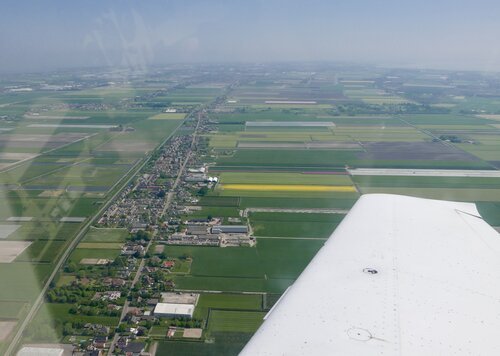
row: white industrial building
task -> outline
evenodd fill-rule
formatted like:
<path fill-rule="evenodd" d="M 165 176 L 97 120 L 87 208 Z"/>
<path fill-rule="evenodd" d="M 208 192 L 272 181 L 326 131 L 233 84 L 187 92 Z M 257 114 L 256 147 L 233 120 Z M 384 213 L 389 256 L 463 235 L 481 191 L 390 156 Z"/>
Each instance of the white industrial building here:
<path fill-rule="evenodd" d="M 190 304 L 166 303 L 157 303 L 154 312 L 154 316 L 173 318 L 187 318 L 191 319 L 196 305 Z"/>

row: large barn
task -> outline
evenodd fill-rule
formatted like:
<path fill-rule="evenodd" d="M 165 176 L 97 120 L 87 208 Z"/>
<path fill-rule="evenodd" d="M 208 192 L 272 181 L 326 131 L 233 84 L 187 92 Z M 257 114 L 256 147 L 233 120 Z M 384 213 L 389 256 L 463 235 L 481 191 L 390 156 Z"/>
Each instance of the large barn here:
<path fill-rule="evenodd" d="M 154 316 L 173 318 L 187 318 L 191 319 L 196 305 L 189 304 L 165 303 L 158 303 L 154 310 Z"/>

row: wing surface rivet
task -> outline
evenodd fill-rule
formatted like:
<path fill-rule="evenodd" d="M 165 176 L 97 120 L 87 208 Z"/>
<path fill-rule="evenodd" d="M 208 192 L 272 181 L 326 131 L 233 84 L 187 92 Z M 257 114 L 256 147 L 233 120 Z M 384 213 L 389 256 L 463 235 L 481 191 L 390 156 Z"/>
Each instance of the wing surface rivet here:
<path fill-rule="evenodd" d="M 372 268 L 364 268 L 363 271 L 364 273 L 371 274 L 373 275 L 378 273 L 378 271 L 376 269 Z"/>
<path fill-rule="evenodd" d="M 367 341 L 371 339 L 372 337 L 371 333 L 368 330 L 354 327 L 347 330 L 347 332 L 348 336 L 352 339 L 360 341 Z"/>

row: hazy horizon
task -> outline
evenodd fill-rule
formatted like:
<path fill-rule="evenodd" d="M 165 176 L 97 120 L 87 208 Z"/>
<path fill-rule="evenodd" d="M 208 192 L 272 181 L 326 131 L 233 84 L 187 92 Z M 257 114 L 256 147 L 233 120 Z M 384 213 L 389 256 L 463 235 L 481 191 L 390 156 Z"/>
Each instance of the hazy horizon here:
<path fill-rule="evenodd" d="M 493 45 L 500 34 L 500 25 L 496 19 L 500 9 L 500 4 L 492 1 L 480 1 L 474 2 L 445 0 L 438 3 L 427 1 L 418 2 L 387 0 L 377 1 L 285 1 L 281 0 L 259 1 L 152 1 L 101 1 L 91 0 L 80 3 L 56 0 L 40 2 L 34 0 L 5 1 L 0 15 L 1 72 L 26 72 L 85 67 L 115 66 L 146 70 L 147 66 L 174 63 L 245 62 L 351 62 L 375 64 L 385 66 L 496 71 L 500 70 L 500 50 Z"/>

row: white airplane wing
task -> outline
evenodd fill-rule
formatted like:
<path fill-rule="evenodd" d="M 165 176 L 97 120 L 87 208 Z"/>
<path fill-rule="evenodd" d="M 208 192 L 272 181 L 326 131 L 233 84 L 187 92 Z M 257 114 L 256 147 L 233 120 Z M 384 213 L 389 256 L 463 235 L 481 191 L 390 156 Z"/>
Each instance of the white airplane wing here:
<path fill-rule="evenodd" d="M 308 266 L 266 317 L 264 323 L 239 355 L 354 355 L 358 356 L 381 355 L 500 355 L 500 235 L 481 218 L 474 204 L 441 201 L 393 195 L 375 194 L 362 196 Z"/>

